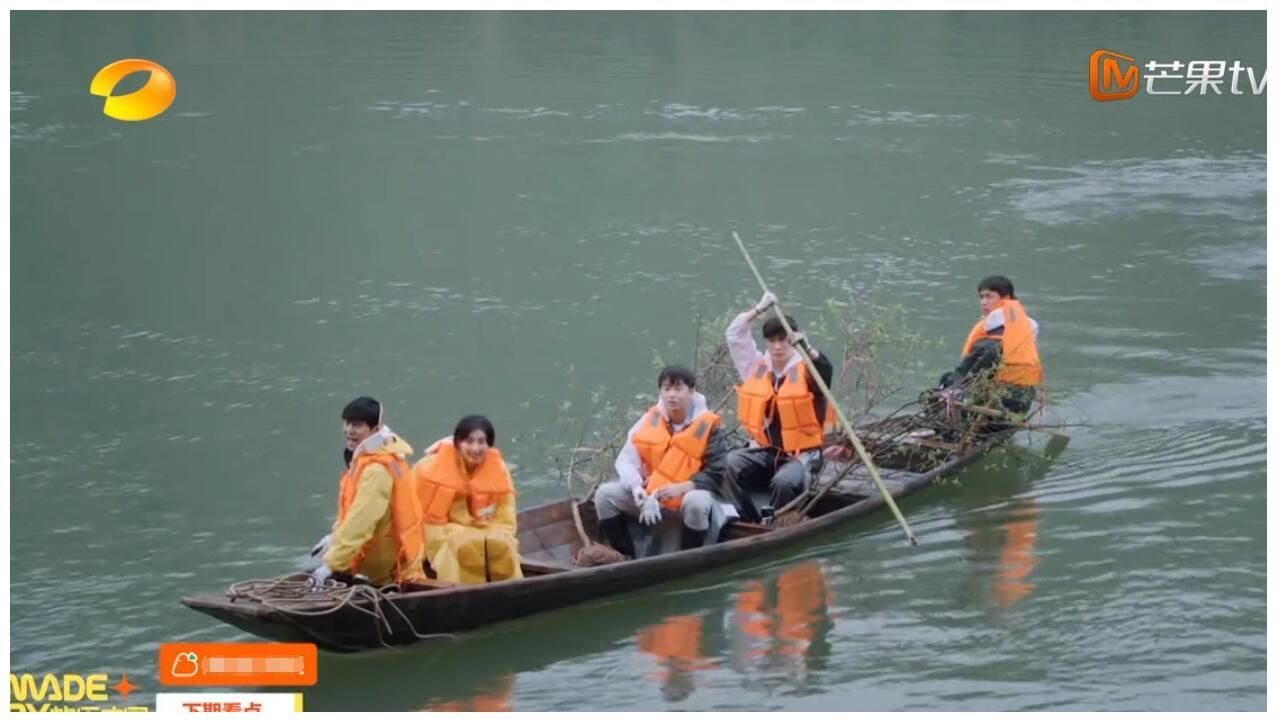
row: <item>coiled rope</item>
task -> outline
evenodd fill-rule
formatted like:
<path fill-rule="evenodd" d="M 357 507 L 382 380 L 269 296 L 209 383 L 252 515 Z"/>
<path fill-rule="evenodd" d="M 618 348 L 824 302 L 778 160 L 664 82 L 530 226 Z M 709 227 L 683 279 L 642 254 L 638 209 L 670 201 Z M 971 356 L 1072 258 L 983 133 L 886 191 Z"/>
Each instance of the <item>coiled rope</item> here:
<path fill-rule="evenodd" d="M 399 585 L 394 584 L 378 587 L 366 584 L 347 585 L 330 578 L 320 585 L 309 574 L 292 574 L 277 578 L 247 580 L 231 584 L 226 593 L 232 601 L 248 600 L 285 615 L 296 617 L 318 617 L 337 613 L 347 608 L 370 617 L 377 631 L 379 644 L 388 648 L 393 646 L 386 641 L 386 635 L 393 635 L 392 615 L 404 624 L 417 640 L 437 638 L 453 639 L 456 635 L 445 633 L 421 634 L 407 615 L 395 602 L 392 595 L 403 593 Z"/>

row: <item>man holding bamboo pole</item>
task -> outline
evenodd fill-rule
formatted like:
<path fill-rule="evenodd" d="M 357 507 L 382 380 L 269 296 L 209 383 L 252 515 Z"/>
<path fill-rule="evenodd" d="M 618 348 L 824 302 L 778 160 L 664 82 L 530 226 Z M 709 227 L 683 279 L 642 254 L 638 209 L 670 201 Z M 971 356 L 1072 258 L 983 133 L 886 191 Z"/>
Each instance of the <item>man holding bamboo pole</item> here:
<path fill-rule="evenodd" d="M 767 345 L 766 353 L 758 348 L 751 334 L 752 323 L 777 301 L 773 293 L 765 292 L 757 305 L 734 318 L 726 332 L 728 348 L 742 383 L 737 389 L 738 418 L 751 439 L 750 447 L 730 452 L 727 462 L 728 476 L 743 491 L 741 515 L 748 521 L 766 521 L 779 509 L 802 493 L 820 467 L 827 401 L 794 345 L 802 345 L 827 388 L 832 380 L 832 362 L 808 344 L 791 317 L 784 318 L 795 333 L 791 336 L 778 316 L 772 316 L 763 325 L 762 332 Z M 770 503 L 759 509 L 749 500 L 750 492 L 771 493 Z"/>
<path fill-rule="evenodd" d="M 825 401 L 832 409 L 838 422 L 877 488 L 885 505 L 891 510 L 902 530 L 913 546 L 918 543 L 902 514 L 893 499 L 892 495 L 883 482 L 871 457 L 864 447 L 849 420 L 842 411 L 832 393 L 826 380 L 827 372 L 823 372 L 813 357 L 813 353 L 791 322 L 788 316 L 779 315 L 773 320 L 778 320 L 788 340 L 798 344 L 799 352 L 796 354 L 804 365 L 818 374 L 812 378 L 815 382 Z M 748 266 L 765 294 L 744 325 L 748 326 L 749 322 L 768 307 L 776 304 L 776 297 L 772 294 L 739 235 L 733 230 L 732 235 Z M 782 416 L 782 444 L 788 444 L 789 440 L 784 438 L 783 431 L 787 424 L 786 418 L 793 420 L 796 411 L 800 413 L 807 407 L 803 405 L 796 406 L 780 403 L 779 397 L 783 385 L 775 389 L 772 400 Z M 733 358 L 745 358 L 745 343 L 738 344 L 739 350 L 733 352 Z M 750 400 L 749 403 L 751 415 L 757 413 L 755 400 Z M 751 373 L 758 373 L 758 369 L 767 372 L 766 366 L 756 364 Z M 745 332 L 743 341 L 747 340 L 752 347 L 752 341 Z M 729 328 L 729 349 L 732 343 L 732 334 Z M 790 392 L 797 392 L 797 386 L 790 386 Z M 741 393 L 742 387 L 737 389 L 738 400 Z M 757 439 L 753 442 L 760 445 L 764 442 Z M 799 424 L 805 424 L 804 420 L 799 416 Z M 750 379 L 743 372 L 742 379 Z M 733 326 L 742 320 L 739 316 Z M 738 373 L 742 369 L 738 362 Z M 774 369 L 779 364 L 773 364 Z M 738 330 L 737 337 L 741 335 Z"/>

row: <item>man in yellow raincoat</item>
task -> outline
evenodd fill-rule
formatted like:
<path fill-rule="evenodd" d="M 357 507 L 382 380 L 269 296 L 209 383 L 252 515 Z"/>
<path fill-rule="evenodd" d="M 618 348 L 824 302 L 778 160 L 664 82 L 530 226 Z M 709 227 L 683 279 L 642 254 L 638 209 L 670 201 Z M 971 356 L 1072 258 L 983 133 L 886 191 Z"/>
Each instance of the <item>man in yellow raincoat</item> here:
<path fill-rule="evenodd" d="M 347 469 L 340 482 L 338 512 L 330 540 L 323 541 L 323 565 L 312 574 L 320 584 L 335 572 L 347 576 L 362 575 L 375 585 L 425 580 L 422 562 L 424 546 L 419 503 L 414 479 L 406 459 L 413 449 L 381 421 L 382 406 L 370 397 L 359 397 L 346 406 L 342 413 Z"/>
<path fill-rule="evenodd" d="M 458 421 L 452 439 L 444 439 L 432 446 L 414 468 L 425 531 L 425 556 L 439 581 L 461 584 L 472 584 L 523 578 L 518 551 L 515 493 L 511 475 L 494 443 L 495 429 L 486 417 L 472 414 Z"/>

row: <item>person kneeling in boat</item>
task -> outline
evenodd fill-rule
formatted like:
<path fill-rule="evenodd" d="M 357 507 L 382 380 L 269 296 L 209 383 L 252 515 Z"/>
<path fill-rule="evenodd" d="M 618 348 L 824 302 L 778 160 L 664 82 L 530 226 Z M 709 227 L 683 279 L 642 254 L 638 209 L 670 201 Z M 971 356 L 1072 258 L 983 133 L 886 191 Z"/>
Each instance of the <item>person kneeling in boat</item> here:
<path fill-rule="evenodd" d="M 784 317 L 795 336 L 789 336 L 779 316 L 773 315 L 763 323 L 762 334 L 766 342 L 766 352 L 760 350 L 751 334 L 751 324 L 776 302 L 776 297 L 767 291 L 755 307 L 738 315 L 726 330 L 726 340 L 733 363 L 742 381 L 736 388 L 738 418 L 752 440 L 748 447 L 731 452 L 728 461 L 728 475 L 739 487 L 745 507 L 741 511 L 746 521 L 768 523 L 774 513 L 802 494 L 822 465 L 827 400 L 795 346 L 802 346 L 827 387 L 832 383 L 833 365 L 826 356 L 810 346 L 791 316 Z M 753 494 L 771 496 L 759 509 L 754 503 Z"/>
<path fill-rule="evenodd" d="M 340 482 L 338 511 L 332 534 L 321 542 L 323 565 L 311 575 L 321 584 L 335 574 L 340 578 L 366 577 L 372 585 L 381 585 L 425 580 L 422 564 L 424 549 L 420 507 L 414 479 L 406 459 L 413 449 L 382 422 L 382 405 L 372 398 L 360 397 L 349 403 L 342 412 L 347 469 Z"/>
<path fill-rule="evenodd" d="M 602 540 L 621 554 L 633 558 L 660 554 L 665 543 L 659 525 L 666 516 L 678 514 L 682 524 L 679 548 L 685 550 L 713 543 L 728 517 L 735 515 L 735 494 L 726 485 L 726 441 L 720 427 L 720 417 L 709 410 L 704 396 L 695 390 L 697 380 L 691 371 L 681 366 L 666 366 L 658 375 L 659 400 L 628 430 L 627 441 L 614 463 L 619 479 L 602 484 L 593 496 Z M 630 522 L 638 521 L 642 543 L 636 548 Z"/>
<path fill-rule="evenodd" d="M 982 280 L 978 286 L 981 316 L 969 333 L 962 351 L 962 361 L 959 366 L 942 377 L 936 390 L 941 392 L 973 385 L 982 374 L 992 376 L 994 386 L 979 393 L 985 398 L 972 399 L 978 403 L 999 403 L 1004 410 L 1022 414 L 1028 411 L 1043 380 L 1043 372 L 1037 348 L 1038 323 L 1029 316 L 1016 296 L 1012 282 L 1004 276 L 991 276 Z"/>
<path fill-rule="evenodd" d="M 457 422 L 452 438 L 438 441 L 414 467 L 425 528 L 425 555 L 438 580 L 462 585 L 523 578 L 518 552 L 516 498 L 511 475 L 494 443 L 495 433 L 492 423 L 482 415 L 470 415 Z"/>

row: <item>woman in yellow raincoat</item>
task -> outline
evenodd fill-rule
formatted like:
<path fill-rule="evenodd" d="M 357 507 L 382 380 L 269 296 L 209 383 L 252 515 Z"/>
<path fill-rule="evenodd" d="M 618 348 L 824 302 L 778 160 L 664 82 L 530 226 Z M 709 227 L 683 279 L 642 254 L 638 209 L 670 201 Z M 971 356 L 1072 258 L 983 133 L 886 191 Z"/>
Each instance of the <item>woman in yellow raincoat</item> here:
<path fill-rule="evenodd" d="M 459 420 L 452 437 L 436 443 L 414 467 L 425 530 L 425 556 L 439 581 L 467 584 L 523 578 L 518 555 L 516 497 L 510 473 L 494 444 L 495 436 L 493 425 L 485 416 L 471 415 Z"/>

